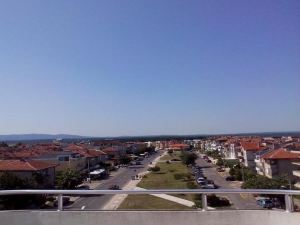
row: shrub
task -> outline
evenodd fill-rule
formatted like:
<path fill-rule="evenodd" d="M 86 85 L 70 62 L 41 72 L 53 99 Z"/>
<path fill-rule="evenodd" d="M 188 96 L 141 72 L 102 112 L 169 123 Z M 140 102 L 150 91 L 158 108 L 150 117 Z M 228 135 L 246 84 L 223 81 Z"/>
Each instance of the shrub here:
<path fill-rule="evenodd" d="M 228 199 L 224 198 L 217 197 L 217 196 L 213 194 L 214 195 L 208 195 L 207 197 L 207 201 L 210 206 L 215 207 L 219 207 L 230 206 L 230 203 Z"/>
<path fill-rule="evenodd" d="M 194 200 L 195 206 L 195 208 L 201 208 L 202 206 L 202 201 L 200 200 Z"/>
<path fill-rule="evenodd" d="M 188 165 L 196 163 L 195 162 L 195 160 L 199 157 L 194 153 L 186 152 L 182 152 L 181 156 L 180 157 L 184 164 Z"/>
<path fill-rule="evenodd" d="M 243 183 L 242 188 L 249 189 L 279 189 L 283 186 L 288 186 L 289 184 L 288 180 L 282 177 L 271 179 L 264 176 L 258 175 L 254 176 L 253 176 L 248 179 Z"/>
<path fill-rule="evenodd" d="M 222 158 L 218 158 L 216 165 L 219 166 L 224 166 L 224 160 Z"/>
<path fill-rule="evenodd" d="M 175 179 L 178 180 L 183 179 L 189 175 L 186 173 L 175 173 L 174 176 Z"/>
<path fill-rule="evenodd" d="M 192 175 L 191 174 L 187 174 L 186 177 L 187 180 L 191 180 L 192 179 Z"/>
<path fill-rule="evenodd" d="M 152 167 L 151 170 L 153 172 L 159 172 L 160 171 L 160 167 L 158 166 L 154 166 L 156 167 Z"/>
<path fill-rule="evenodd" d="M 187 188 L 190 189 L 197 189 L 198 186 L 194 183 L 196 182 L 190 181 L 188 182 L 187 183 Z"/>

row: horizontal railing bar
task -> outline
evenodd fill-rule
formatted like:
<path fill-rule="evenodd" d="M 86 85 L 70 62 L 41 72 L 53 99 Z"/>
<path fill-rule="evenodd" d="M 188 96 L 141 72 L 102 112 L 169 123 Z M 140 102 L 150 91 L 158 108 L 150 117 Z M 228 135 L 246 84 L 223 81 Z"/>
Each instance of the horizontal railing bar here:
<path fill-rule="evenodd" d="M 6 195 L 41 194 L 45 194 L 60 195 L 58 194 L 67 195 L 102 195 L 113 194 L 111 195 L 118 194 L 262 194 L 285 195 L 300 195 L 300 190 L 287 190 L 265 189 L 150 189 L 145 190 L 1 190 L 0 195 Z"/>

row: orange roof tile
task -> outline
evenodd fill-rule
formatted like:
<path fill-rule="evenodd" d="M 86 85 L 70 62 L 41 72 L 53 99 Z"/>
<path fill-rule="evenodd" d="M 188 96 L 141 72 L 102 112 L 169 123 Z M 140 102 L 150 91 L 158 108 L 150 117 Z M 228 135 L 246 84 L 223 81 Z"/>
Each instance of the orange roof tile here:
<path fill-rule="evenodd" d="M 57 166 L 57 164 L 54 164 L 41 161 L 37 160 L 31 160 L 27 161 L 19 160 L 0 160 L 0 171 L 37 171 L 53 167 Z"/>
<path fill-rule="evenodd" d="M 242 147 L 245 151 L 256 151 L 260 150 L 260 147 L 258 142 L 240 142 L 240 143 Z"/>
<path fill-rule="evenodd" d="M 279 148 L 281 149 L 276 149 L 262 155 L 262 158 L 265 159 L 299 159 L 300 161 L 300 154 L 295 153 L 285 150 L 287 149 Z"/>

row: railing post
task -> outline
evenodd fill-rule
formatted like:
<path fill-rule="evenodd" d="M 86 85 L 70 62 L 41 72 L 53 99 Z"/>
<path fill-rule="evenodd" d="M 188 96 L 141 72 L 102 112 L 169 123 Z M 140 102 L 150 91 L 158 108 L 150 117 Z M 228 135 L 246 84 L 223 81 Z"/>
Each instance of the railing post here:
<path fill-rule="evenodd" d="M 202 194 L 202 211 L 207 211 L 207 194 Z"/>
<path fill-rule="evenodd" d="M 63 211 L 63 195 L 61 194 L 59 194 L 57 198 L 58 198 L 58 207 L 57 211 Z"/>
<path fill-rule="evenodd" d="M 294 211 L 293 196 L 288 194 L 287 195 L 286 193 L 285 198 L 286 212 L 292 212 Z"/>

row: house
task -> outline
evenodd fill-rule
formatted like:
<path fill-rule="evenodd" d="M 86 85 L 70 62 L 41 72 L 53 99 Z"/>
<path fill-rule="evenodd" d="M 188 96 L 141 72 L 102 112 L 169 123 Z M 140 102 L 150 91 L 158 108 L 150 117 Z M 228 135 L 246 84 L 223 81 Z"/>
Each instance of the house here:
<path fill-rule="evenodd" d="M 241 143 L 240 141 L 242 157 L 242 161 L 246 167 L 255 170 L 256 165 L 255 162 L 256 154 L 258 154 L 258 152 L 266 149 L 266 147 L 261 147 L 259 142 L 253 141 L 242 141 Z"/>
<path fill-rule="evenodd" d="M 288 150 L 283 148 L 278 148 L 280 149 L 271 150 L 260 156 L 261 160 L 262 169 L 261 171 L 261 175 L 263 175 L 267 177 L 272 178 L 279 176 L 287 176 L 293 181 L 297 180 L 297 178 L 293 176 L 293 171 L 297 170 L 294 164 L 295 162 L 300 163 L 300 154 L 289 151 Z"/>
<path fill-rule="evenodd" d="M 78 153 L 66 150 L 61 150 L 63 151 L 47 151 L 42 153 L 34 158 L 32 159 L 43 161 L 45 162 L 57 164 L 56 171 L 63 171 L 69 168 L 75 170 L 79 171 L 85 168 L 85 159 Z"/>
<path fill-rule="evenodd" d="M 43 188 L 47 188 L 54 187 L 55 173 L 55 168 L 58 164 L 54 164 L 36 160 L 0 160 L 0 174 L 2 174 L 6 172 L 12 173 L 23 179 L 29 178 L 28 179 L 34 178 L 37 174 L 38 174 L 42 175 L 43 179 L 44 177 L 42 184 L 40 184 Z"/>
<path fill-rule="evenodd" d="M 126 143 L 127 147 L 127 153 L 134 154 L 141 154 L 145 152 L 147 148 L 147 143 L 143 142 L 128 142 Z"/>
<path fill-rule="evenodd" d="M 108 155 L 104 152 L 100 150 L 92 148 L 88 148 L 90 147 L 83 145 L 71 144 L 64 149 L 68 150 L 71 151 L 71 152 L 79 154 L 82 161 L 83 165 L 81 169 L 82 170 L 86 169 L 91 170 L 91 169 L 99 167 L 100 162 L 101 163 L 103 163 L 108 159 Z"/>
<path fill-rule="evenodd" d="M 110 156 L 110 158 L 120 158 L 118 157 L 122 156 L 126 154 L 126 148 L 122 145 L 120 146 L 115 146 L 109 147 L 102 149 L 103 152 Z"/>

